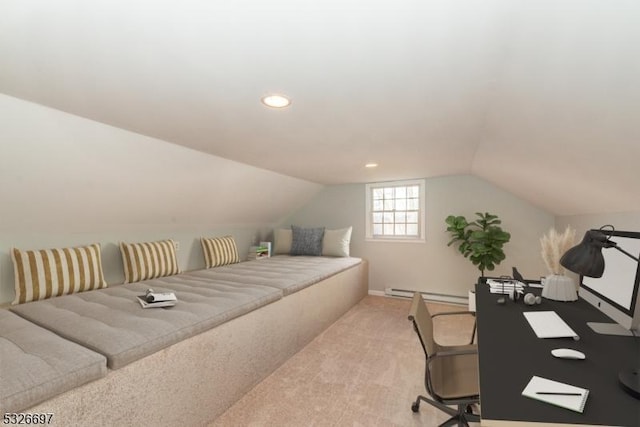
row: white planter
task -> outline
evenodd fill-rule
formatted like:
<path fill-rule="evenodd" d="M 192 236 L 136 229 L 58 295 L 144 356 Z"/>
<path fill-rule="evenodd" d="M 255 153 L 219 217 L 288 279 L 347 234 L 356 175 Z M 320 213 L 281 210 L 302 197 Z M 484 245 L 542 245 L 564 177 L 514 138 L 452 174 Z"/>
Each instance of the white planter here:
<path fill-rule="evenodd" d="M 578 295 L 574 281 L 572 278 L 562 275 L 550 275 L 546 277 L 542 293 L 542 297 L 553 300 L 560 301 L 574 301 L 578 299 Z"/>

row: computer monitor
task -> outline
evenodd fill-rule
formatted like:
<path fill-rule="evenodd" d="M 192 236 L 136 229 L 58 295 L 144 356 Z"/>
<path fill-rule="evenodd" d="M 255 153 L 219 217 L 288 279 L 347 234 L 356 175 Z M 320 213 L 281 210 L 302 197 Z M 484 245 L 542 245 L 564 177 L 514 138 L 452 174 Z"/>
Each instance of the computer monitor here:
<path fill-rule="evenodd" d="M 603 276 L 599 278 L 586 277 L 582 276 L 579 291 L 581 297 L 617 323 L 602 323 L 588 322 L 589 326 L 598 333 L 616 335 L 640 335 L 640 263 L 614 248 L 603 248 L 602 253 L 605 260 L 605 267 Z M 622 249 L 637 257 L 640 255 L 640 232 L 613 231 L 610 238 Z"/>

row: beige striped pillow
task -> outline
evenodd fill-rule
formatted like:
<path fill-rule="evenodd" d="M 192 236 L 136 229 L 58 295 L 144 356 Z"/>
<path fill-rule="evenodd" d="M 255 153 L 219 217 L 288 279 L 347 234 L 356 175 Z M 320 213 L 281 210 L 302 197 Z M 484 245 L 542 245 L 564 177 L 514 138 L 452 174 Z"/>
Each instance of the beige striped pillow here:
<path fill-rule="evenodd" d="M 176 256 L 175 245 L 174 241 L 170 239 L 161 241 L 129 244 L 121 242 L 120 247 L 123 260 L 125 279 L 125 283 L 131 283 L 161 277 L 170 276 L 180 273 Z"/>
<path fill-rule="evenodd" d="M 35 301 L 62 295 L 107 287 L 102 270 L 100 244 L 93 244 L 88 246 L 57 249 L 35 250 L 22 251 L 13 247 L 11 251 L 15 276 L 15 297 L 13 304 Z"/>
<path fill-rule="evenodd" d="M 210 268 L 225 265 L 236 263 L 240 261 L 236 244 L 233 236 L 223 236 L 225 237 L 211 238 L 201 238 L 201 242 L 204 254 L 206 268 Z"/>

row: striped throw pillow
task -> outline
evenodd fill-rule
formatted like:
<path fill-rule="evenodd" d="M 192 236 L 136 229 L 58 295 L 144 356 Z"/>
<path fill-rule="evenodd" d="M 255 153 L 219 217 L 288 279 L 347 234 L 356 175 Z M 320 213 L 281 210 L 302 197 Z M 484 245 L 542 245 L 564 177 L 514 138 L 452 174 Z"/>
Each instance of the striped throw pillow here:
<path fill-rule="evenodd" d="M 236 244 L 233 236 L 223 236 L 225 237 L 211 238 L 201 238 L 201 242 L 204 254 L 206 268 L 210 268 L 225 265 L 236 263 L 240 261 Z"/>
<path fill-rule="evenodd" d="M 13 304 L 35 301 L 62 295 L 107 287 L 103 274 L 100 247 L 99 243 L 86 246 L 69 248 L 23 251 L 15 248 L 11 250 L 15 276 L 15 297 Z"/>
<path fill-rule="evenodd" d="M 170 276 L 180 273 L 177 260 L 174 241 L 170 239 L 161 241 L 129 244 L 121 242 L 120 246 L 123 262 L 125 277 L 125 283 L 131 283 L 161 277 Z"/>

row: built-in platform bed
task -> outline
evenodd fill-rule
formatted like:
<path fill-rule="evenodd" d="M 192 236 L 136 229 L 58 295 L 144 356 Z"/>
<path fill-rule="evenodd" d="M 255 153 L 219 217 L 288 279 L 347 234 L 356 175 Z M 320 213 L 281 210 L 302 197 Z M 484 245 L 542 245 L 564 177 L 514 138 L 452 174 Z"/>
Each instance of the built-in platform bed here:
<path fill-rule="evenodd" d="M 13 377 L 12 387 L 27 389 L 12 394 L 0 389 L 5 412 L 52 413 L 51 424 L 60 426 L 165 425 L 205 425 L 214 419 L 341 316 L 366 295 L 368 286 L 368 264 L 356 258 L 302 257 L 277 256 L 271 258 L 246 262 L 141 282 L 117 286 L 19 305 L 4 313 L 4 324 L 19 324 L 51 341 L 73 355 L 83 370 L 83 375 L 74 374 L 68 363 L 50 374 L 54 386 L 38 384 L 35 378 Z M 3 376 L 11 378 L 9 363 L 25 367 L 33 357 L 28 345 L 0 332 L 0 354 L 11 354 L 11 362 L 3 360 Z M 134 297 L 150 287 L 157 291 L 174 291 L 178 297 L 178 305 L 170 308 L 142 309 Z M 47 348 L 38 348 L 38 359 L 46 358 Z M 53 370 L 43 361 L 42 370 Z M 63 354 L 57 354 L 62 361 L 68 358 Z"/>

